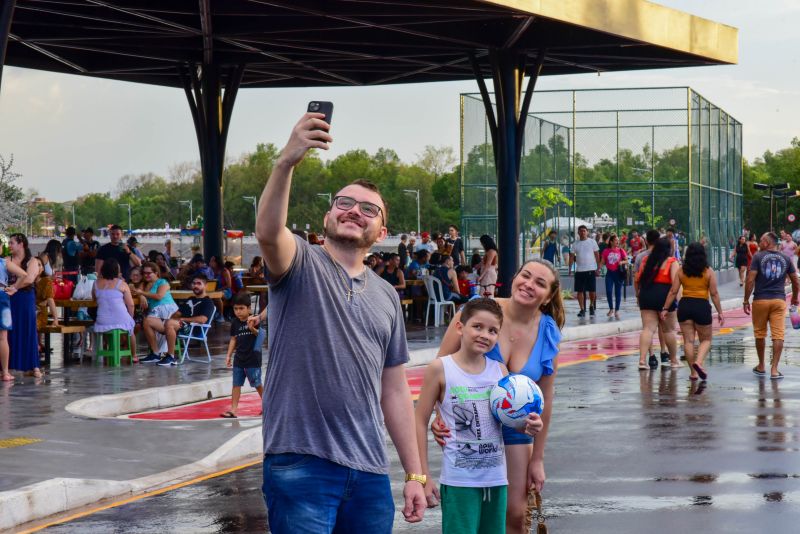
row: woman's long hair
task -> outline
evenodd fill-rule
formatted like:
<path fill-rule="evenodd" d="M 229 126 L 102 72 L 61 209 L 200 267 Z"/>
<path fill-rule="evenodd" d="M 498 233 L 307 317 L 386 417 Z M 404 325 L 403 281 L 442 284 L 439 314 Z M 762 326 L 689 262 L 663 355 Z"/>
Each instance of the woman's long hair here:
<path fill-rule="evenodd" d="M 686 276 L 693 277 L 702 277 L 705 271 L 708 267 L 708 263 L 705 249 L 699 242 L 693 242 L 687 246 L 682 267 L 683 272 Z"/>
<path fill-rule="evenodd" d="M 29 248 L 29 243 L 27 238 L 24 234 L 20 233 L 15 233 L 9 236 L 9 240 L 14 240 L 23 245 L 24 251 L 24 255 L 23 260 L 21 264 L 22 269 L 28 270 L 27 269 L 28 264 L 32 256 L 31 252 Z"/>
<path fill-rule="evenodd" d="M 541 311 L 546 314 L 550 315 L 555 321 L 560 330 L 565 325 L 565 311 L 561 292 L 560 281 L 560 277 L 558 272 L 552 263 L 544 259 L 536 258 L 524 263 L 516 273 L 515 277 L 519 274 L 524 266 L 531 263 L 535 263 L 543 265 L 548 268 L 553 275 L 554 279 L 550 287 L 550 298 L 548 303 L 541 306 Z"/>
<path fill-rule="evenodd" d="M 646 287 L 652 284 L 662 263 L 671 257 L 671 239 L 663 237 L 656 241 L 651 252 L 648 256 L 640 278 L 642 287 Z"/>
<path fill-rule="evenodd" d="M 44 251 L 47 255 L 49 263 L 54 271 L 60 269 L 62 261 L 62 252 L 63 248 L 61 243 L 57 240 L 51 238 L 46 245 Z"/>
<path fill-rule="evenodd" d="M 492 250 L 497 250 L 497 246 L 491 236 L 485 234 L 480 237 L 480 242 L 484 248 L 485 251 Z"/>

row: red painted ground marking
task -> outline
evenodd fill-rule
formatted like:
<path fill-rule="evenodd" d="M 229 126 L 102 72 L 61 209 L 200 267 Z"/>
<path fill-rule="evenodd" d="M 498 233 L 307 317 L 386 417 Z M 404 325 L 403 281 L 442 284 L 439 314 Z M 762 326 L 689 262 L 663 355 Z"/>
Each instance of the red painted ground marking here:
<path fill-rule="evenodd" d="M 221 419 L 220 414 L 230 409 L 230 398 L 220 398 L 158 411 L 130 415 L 129 419 L 162 420 L 196 420 Z M 239 417 L 256 417 L 261 415 L 261 401 L 259 395 L 255 392 L 242 395 L 237 409 Z"/>

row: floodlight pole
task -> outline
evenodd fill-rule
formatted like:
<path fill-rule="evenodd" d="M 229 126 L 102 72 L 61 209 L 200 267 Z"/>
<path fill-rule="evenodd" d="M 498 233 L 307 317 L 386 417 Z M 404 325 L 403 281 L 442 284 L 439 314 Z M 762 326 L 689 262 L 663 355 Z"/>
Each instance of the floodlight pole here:
<path fill-rule="evenodd" d="M 243 196 L 242 198 L 246 201 L 251 201 L 253 206 L 254 212 L 254 232 L 255 232 L 257 224 L 257 197 L 255 196 Z"/>
<path fill-rule="evenodd" d="M 420 214 L 420 193 L 419 189 L 411 190 L 407 189 L 403 191 L 408 194 L 412 194 L 416 196 L 417 212 L 417 236 L 419 236 L 421 231 Z"/>
<path fill-rule="evenodd" d="M 484 72 L 475 54 L 469 56 L 482 97 L 488 120 L 494 154 L 497 180 L 497 212 L 498 216 L 497 235 L 499 259 L 498 268 L 498 277 L 502 285 L 497 292 L 500 297 L 510 297 L 511 281 L 519 265 L 519 174 L 525 126 L 535 85 L 544 62 L 545 50 L 540 50 L 535 64 L 526 69 L 528 58 L 526 53 L 514 48 L 515 42 L 510 41 L 505 48 L 488 50 L 489 65 L 493 79 L 495 102 L 493 103 L 484 82 Z M 529 81 L 522 100 L 523 77 L 528 74 Z"/>
<path fill-rule="evenodd" d="M 10 31 L 16 0 L 4 0 L 0 6 L 0 87 L 2 82 L 2 78 L 3 64 L 4 66 L 8 39 Z"/>
<path fill-rule="evenodd" d="M 188 204 L 190 211 L 190 217 L 189 221 L 192 225 L 194 220 L 193 215 L 193 200 L 189 199 L 191 200 L 180 200 L 179 203 L 183 205 Z"/>
<path fill-rule="evenodd" d="M 120 206 L 124 206 L 127 207 L 128 215 L 128 223 L 129 221 L 128 229 L 128 233 L 131 234 L 132 230 L 132 222 L 131 209 L 131 205 L 128 203 L 121 203 Z"/>

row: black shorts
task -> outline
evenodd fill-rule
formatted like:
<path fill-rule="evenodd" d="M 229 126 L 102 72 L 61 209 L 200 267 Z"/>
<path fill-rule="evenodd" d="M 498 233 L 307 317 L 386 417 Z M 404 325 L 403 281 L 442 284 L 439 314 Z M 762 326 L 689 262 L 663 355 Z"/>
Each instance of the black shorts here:
<path fill-rule="evenodd" d="M 671 288 L 671 284 L 652 283 L 646 287 L 641 287 L 639 295 L 639 307 L 641 310 L 662 311 L 668 295 Z M 669 311 L 674 311 L 676 307 L 676 303 L 674 301 Z"/>
<path fill-rule="evenodd" d="M 575 273 L 574 288 L 575 292 L 596 292 L 596 271 L 582 271 Z"/>
<path fill-rule="evenodd" d="M 697 325 L 704 326 L 712 324 L 712 316 L 711 305 L 707 299 L 689 297 L 685 297 L 681 299 L 678 307 L 677 318 L 679 322 L 692 321 Z"/>

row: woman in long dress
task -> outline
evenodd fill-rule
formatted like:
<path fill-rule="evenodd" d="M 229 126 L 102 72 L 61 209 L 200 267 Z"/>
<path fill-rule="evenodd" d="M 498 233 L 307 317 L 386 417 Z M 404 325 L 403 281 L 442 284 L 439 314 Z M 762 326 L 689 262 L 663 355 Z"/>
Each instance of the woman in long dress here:
<path fill-rule="evenodd" d="M 0 381 L 13 381 L 14 377 L 9 372 L 9 351 L 8 332 L 13 329 L 13 324 L 11 310 L 11 301 L 6 289 L 9 285 L 9 275 L 20 277 L 26 276 L 26 272 L 21 268 L 9 260 L 0 257 Z M 0 242 L 0 249 L 4 244 Z"/>
<path fill-rule="evenodd" d="M 9 278 L 10 285 L 6 291 L 11 296 L 11 312 L 13 327 L 9 336 L 10 354 L 10 368 L 30 374 L 38 378 L 42 376 L 39 365 L 40 360 L 36 319 L 36 306 L 34 288 L 34 283 L 41 269 L 41 264 L 37 259 L 32 257 L 29 247 L 27 238 L 20 233 L 10 235 L 9 247 L 12 255 L 10 262 L 20 267 L 26 272 L 25 276 L 13 276 Z"/>

